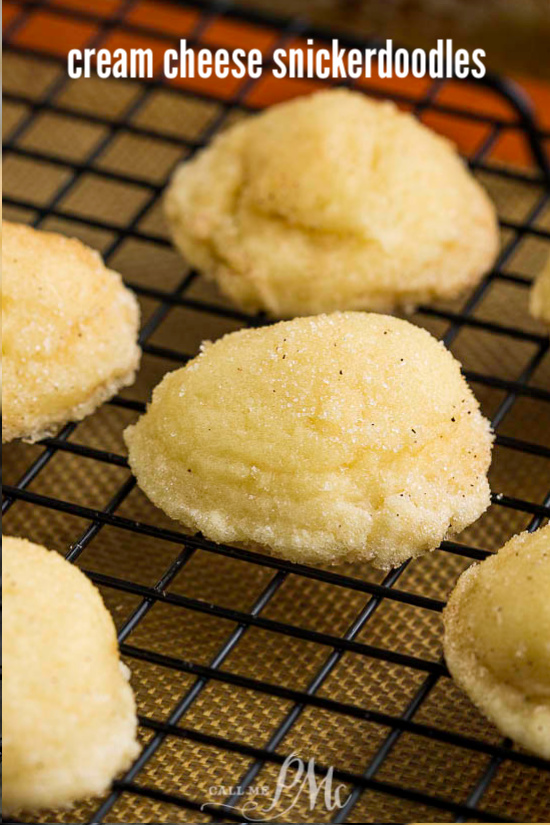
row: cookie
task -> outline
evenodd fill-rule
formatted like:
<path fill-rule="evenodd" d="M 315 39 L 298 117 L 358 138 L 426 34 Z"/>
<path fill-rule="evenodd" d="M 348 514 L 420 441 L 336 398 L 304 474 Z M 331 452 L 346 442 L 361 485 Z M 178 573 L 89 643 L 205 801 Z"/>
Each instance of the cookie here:
<path fill-rule="evenodd" d="M 168 374 L 155 390 L 146 414 L 124 432 L 130 464 L 142 491 L 170 516 L 214 541 L 265 549 L 292 561 L 319 563 L 368 560 L 385 569 L 437 547 L 442 540 L 472 523 L 489 505 L 487 474 L 493 435 L 453 356 L 428 332 L 396 318 L 364 313 L 337 313 L 277 323 L 273 326 L 237 331 L 204 348 L 200 355 L 180 370 Z"/>
<path fill-rule="evenodd" d="M 532 315 L 550 326 L 550 260 L 549 258 L 544 269 L 535 282 L 531 290 L 530 307 Z"/>
<path fill-rule="evenodd" d="M 140 360 L 140 350 L 137 343 L 139 310 L 136 298 L 123 284 L 119 275 L 105 267 L 99 254 L 77 240 L 3 221 L 2 329 L 3 333 L 2 442 L 20 438 L 33 442 L 58 431 L 65 423 L 82 419 L 115 394 L 119 389 L 132 383 Z"/>
<path fill-rule="evenodd" d="M 469 568 L 460 578 L 445 610 L 445 657 L 452 676 L 473 702 L 496 726 L 501 733 L 532 752 L 545 758 L 550 759 L 550 524 L 534 533 L 524 533 L 513 538 L 496 554 Z"/>
<path fill-rule="evenodd" d="M 339 89 L 285 102 L 233 126 L 214 139 L 213 143 L 177 169 L 167 193 L 165 207 L 174 242 L 192 265 L 214 280 L 235 305 L 249 311 L 262 310 L 277 318 L 345 310 L 366 309 L 385 312 L 440 298 L 453 298 L 476 283 L 491 266 L 500 243 L 494 206 L 449 142 L 388 102 L 375 102 L 360 93 Z"/>
<path fill-rule="evenodd" d="M 135 705 L 126 667 L 120 662 L 114 625 L 98 591 L 83 573 L 57 553 L 23 539 L 2 536 L 4 626 L 3 631 L 3 812 L 68 805 L 87 796 L 103 793 L 118 772 L 127 768 L 138 753 Z"/>

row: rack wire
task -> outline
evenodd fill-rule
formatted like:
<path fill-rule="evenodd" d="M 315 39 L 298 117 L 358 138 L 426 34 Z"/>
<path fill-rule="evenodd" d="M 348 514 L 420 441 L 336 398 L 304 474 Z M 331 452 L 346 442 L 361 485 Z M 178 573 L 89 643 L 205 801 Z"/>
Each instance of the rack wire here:
<path fill-rule="evenodd" d="M 122 428 L 140 412 L 162 373 L 192 358 L 200 341 L 245 324 L 266 323 L 232 308 L 173 253 L 160 218 L 159 197 L 175 164 L 207 143 L 222 127 L 268 103 L 274 89 L 248 78 L 232 90 L 181 83 L 169 86 L 162 80 L 103 83 L 68 81 L 62 51 L 44 35 L 45 27 L 68 45 L 151 44 L 163 48 L 184 36 L 196 47 L 230 45 L 235 36 L 262 44 L 267 69 L 273 48 L 308 37 L 329 41 L 333 33 L 226 2 L 151 3 L 144 0 L 105 0 L 91 5 L 77 0 L 9 0 L 4 35 L 4 215 L 79 236 L 97 246 L 139 296 L 144 318 L 140 339 L 145 357 L 138 382 L 81 424 L 71 424 L 39 445 L 12 444 L 3 450 L 3 532 L 24 535 L 66 552 L 100 588 L 116 620 L 121 650 L 133 672 L 143 749 L 134 764 L 103 799 L 19 821 L 91 822 L 243 822 L 240 806 L 255 785 L 273 786 L 280 766 L 291 751 L 314 761 L 319 780 L 329 772 L 345 786 L 346 805 L 330 812 L 320 803 L 311 811 L 304 796 L 284 815 L 296 791 L 287 793 L 270 816 L 286 822 L 542 821 L 550 816 L 549 763 L 504 742 L 453 685 L 440 654 L 441 609 L 458 574 L 521 529 L 535 529 L 550 516 L 550 362 L 548 336 L 527 314 L 528 288 L 550 247 L 550 132 L 538 126 L 521 91 L 496 76 L 468 86 L 467 104 L 457 97 L 455 81 L 435 81 L 406 88 L 372 83 L 363 90 L 376 97 L 390 97 L 442 131 L 458 124 L 470 167 L 484 181 L 498 205 L 504 245 L 494 268 L 466 300 L 419 308 L 413 319 L 436 333 L 457 355 L 496 431 L 492 507 L 479 523 L 435 553 L 383 575 L 363 565 L 324 569 L 299 565 L 188 535 L 144 500 L 129 473 L 121 438 Z M 519 148 L 524 165 L 504 163 L 510 143 Z M 341 45 L 366 47 L 377 43 L 345 36 Z M 296 82 L 289 95 L 322 85 Z"/>

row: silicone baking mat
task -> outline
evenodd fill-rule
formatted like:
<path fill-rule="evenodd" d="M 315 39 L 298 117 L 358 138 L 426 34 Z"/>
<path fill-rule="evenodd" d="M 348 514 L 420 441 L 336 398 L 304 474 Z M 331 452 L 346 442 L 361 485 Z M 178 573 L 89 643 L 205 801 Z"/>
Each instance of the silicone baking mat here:
<path fill-rule="evenodd" d="M 437 130 L 452 137 L 499 207 L 503 248 L 493 270 L 472 294 L 458 301 L 420 308 L 411 319 L 441 337 L 457 356 L 497 434 L 491 477 L 493 504 L 477 524 L 438 551 L 384 575 L 363 564 L 325 569 L 304 567 L 187 535 L 141 495 L 128 471 L 121 432 L 143 409 L 161 375 L 195 355 L 201 341 L 264 319 L 238 313 L 195 272 L 189 272 L 168 241 L 159 197 L 174 165 L 210 140 L 218 130 L 270 103 L 324 87 L 315 81 L 276 82 L 269 74 L 269 54 L 276 46 L 332 37 L 300 20 L 288 21 L 226 3 L 173 3 L 118 0 L 9 1 L 4 3 L 4 216 L 79 237 L 99 250 L 139 296 L 143 315 L 143 363 L 136 384 L 90 417 L 39 445 L 12 443 L 3 449 L 4 533 L 29 537 L 61 552 L 92 576 L 113 614 L 138 701 L 142 754 L 106 795 L 71 809 L 19 817 L 25 822 L 242 822 L 241 806 L 261 785 L 273 790 L 281 762 L 292 752 L 314 763 L 320 780 L 331 766 L 349 801 L 342 809 L 327 810 L 321 797 L 311 811 L 307 795 L 284 792 L 269 822 L 544 821 L 550 818 L 549 765 L 504 741 L 451 682 L 441 657 L 441 608 L 459 573 L 522 529 L 534 528 L 550 516 L 550 359 L 545 328 L 528 316 L 528 289 L 550 250 L 549 178 L 546 156 L 550 139 L 550 96 L 544 86 L 531 84 L 538 112 L 532 112 L 519 87 L 493 77 L 489 85 L 434 81 L 366 80 L 356 87 L 377 98 L 390 97 Z M 152 47 L 158 55 L 182 36 L 197 46 L 260 47 L 267 66 L 260 81 L 67 80 L 64 58 L 69 47 Z M 346 37 L 343 45 L 369 45 Z"/>

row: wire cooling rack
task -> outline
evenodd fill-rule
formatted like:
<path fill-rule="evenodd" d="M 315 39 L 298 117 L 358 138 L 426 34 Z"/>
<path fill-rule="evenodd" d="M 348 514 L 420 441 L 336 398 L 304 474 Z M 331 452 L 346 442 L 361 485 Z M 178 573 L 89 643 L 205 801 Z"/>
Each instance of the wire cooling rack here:
<path fill-rule="evenodd" d="M 128 470 L 120 432 L 137 416 L 161 375 L 194 355 L 201 340 L 264 319 L 237 312 L 194 272 L 185 271 L 166 235 L 158 199 L 174 164 L 209 141 L 219 129 L 265 104 L 323 85 L 304 81 L 273 84 L 268 72 L 271 49 L 309 37 L 328 40 L 331 34 L 224 3 L 196 2 L 174 5 L 134 0 L 62 0 L 52 3 L 7 0 L 4 63 L 4 212 L 7 217 L 78 236 L 99 248 L 141 298 L 143 363 L 137 383 L 87 419 L 38 445 L 10 444 L 3 451 L 5 533 L 25 536 L 62 551 L 96 582 L 116 620 L 122 654 L 132 669 L 143 749 L 136 762 L 102 799 L 23 820 L 62 822 L 243 822 L 241 807 L 260 785 L 273 789 L 281 763 L 290 752 L 314 761 L 319 780 L 332 768 L 347 804 L 332 811 L 287 791 L 267 818 L 285 822 L 542 821 L 550 817 L 549 764 L 504 742 L 452 683 L 441 657 L 441 609 L 458 573 L 524 528 L 534 529 L 550 516 L 550 360 L 545 329 L 528 317 L 528 289 L 550 248 L 548 132 L 537 126 L 526 101 L 513 85 L 493 77 L 483 83 L 371 81 L 363 90 L 378 97 L 391 97 L 430 125 L 453 136 L 498 205 L 503 245 L 496 266 L 466 300 L 420 308 L 412 320 L 427 327 L 455 352 L 497 433 L 492 471 L 493 505 L 477 524 L 436 552 L 384 575 L 363 564 L 327 569 L 302 566 L 189 536 L 143 498 Z M 214 82 L 68 81 L 63 56 L 69 46 L 150 46 L 160 50 L 183 36 L 201 46 L 259 45 L 266 59 L 264 79 L 229 86 Z M 344 37 L 342 45 L 374 45 Z"/>

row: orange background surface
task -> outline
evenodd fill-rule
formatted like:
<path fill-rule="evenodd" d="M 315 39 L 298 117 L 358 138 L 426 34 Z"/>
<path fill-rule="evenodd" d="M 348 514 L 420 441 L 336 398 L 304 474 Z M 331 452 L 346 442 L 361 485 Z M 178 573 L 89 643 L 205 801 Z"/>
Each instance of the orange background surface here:
<path fill-rule="evenodd" d="M 22 14 L 28 15 L 23 25 L 16 27 L 12 42 L 16 45 L 64 58 L 70 48 L 84 48 L 97 33 L 101 19 L 108 19 L 120 12 L 121 0 L 51 0 L 47 8 L 35 9 L 28 13 L 24 0 L 6 0 L 3 4 L 3 22 L 6 27 Z M 160 66 L 165 48 L 174 46 L 176 39 L 193 36 L 201 11 L 158 0 L 142 0 L 134 5 L 125 18 L 125 22 L 135 28 L 132 32 L 117 30 L 107 35 L 101 46 L 109 49 L 139 47 L 153 49 L 156 71 Z M 515 113 L 501 97 L 479 86 L 452 81 L 445 83 L 436 98 L 438 104 L 476 112 L 502 120 L 504 128 L 490 156 L 494 160 L 528 166 L 531 160 L 524 140 L 513 127 Z M 276 29 L 240 22 L 223 16 L 212 21 L 200 34 L 199 46 L 235 48 L 259 48 L 266 56 L 276 41 L 279 33 Z M 439 132 L 448 135 L 466 156 L 471 155 L 487 136 L 489 128 L 486 124 L 452 114 L 431 110 L 424 115 L 424 121 Z M 277 80 L 267 68 L 261 79 L 253 85 L 244 102 L 251 107 L 261 107 L 324 87 L 322 81 L 302 80 Z M 358 81 L 359 87 L 379 95 L 392 94 L 409 99 L 398 103 L 403 108 L 411 108 L 424 94 L 431 81 L 416 78 L 396 79 L 371 78 Z M 545 145 L 550 148 L 550 84 L 526 76 L 516 79 L 532 100 L 539 126 L 543 130 Z M 243 81 L 232 79 L 210 79 L 190 78 L 167 82 L 217 98 L 230 99 Z M 285 45 L 292 47 L 300 46 L 300 41 L 296 40 Z"/>

